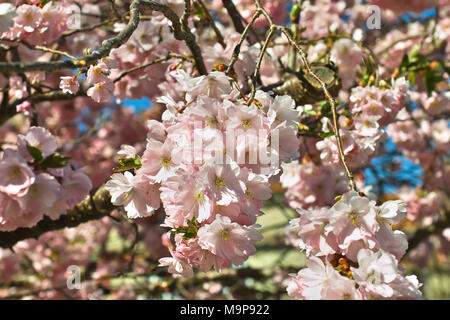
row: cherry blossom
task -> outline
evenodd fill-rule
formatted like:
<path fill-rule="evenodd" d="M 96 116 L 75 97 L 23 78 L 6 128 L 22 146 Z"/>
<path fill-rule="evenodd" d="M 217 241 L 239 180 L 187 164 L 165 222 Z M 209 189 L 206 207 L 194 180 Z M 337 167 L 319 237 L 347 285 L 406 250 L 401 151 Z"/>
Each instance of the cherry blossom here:
<path fill-rule="evenodd" d="M 431 298 L 434 270 L 447 266 L 450 249 L 448 215 L 450 130 L 448 121 L 449 105 L 450 10 L 448 0 L 412 1 L 358 0 L 273 1 L 233 0 L 190 1 L 176 0 L 153 1 L 61 0 L 16 0 L 0 2 L 0 259 L 0 298 L 47 299 L 250 299 L 256 297 L 264 280 L 272 289 L 262 294 L 267 298 L 290 296 L 297 299 L 370 300 Z M 293 275 L 282 264 L 259 271 L 252 266 L 273 246 L 289 260 L 292 252 L 306 257 L 306 266 Z M 77 266 L 83 275 L 80 290 L 66 290 L 71 266 Z M 381 7 L 380 29 L 370 28 L 372 5 Z M 145 288 L 127 280 L 146 278 Z M 282 224 L 267 225 L 265 220 L 284 218 Z M 324 86 L 316 78 L 334 81 Z M 179 277 L 195 277 L 187 281 Z"/>

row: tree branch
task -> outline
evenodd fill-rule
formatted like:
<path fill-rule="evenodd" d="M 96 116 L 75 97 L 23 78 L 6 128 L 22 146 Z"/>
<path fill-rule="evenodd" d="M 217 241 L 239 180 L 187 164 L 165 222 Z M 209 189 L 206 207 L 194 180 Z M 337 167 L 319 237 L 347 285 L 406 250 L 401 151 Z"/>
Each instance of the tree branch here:
<path fill-rule="evenodd" d="M 34 62 L 30 63 L 14 62 L 9 63 L 0 62 L 0 73 L 15 72 L 42 71 L 51 71 L 69 68 L 74 68 L 89 65 L 104 57 L 108 56 L 112 49 L 119 47 L 127 41 L 136 29 L 140 20 L 139 14 L 142 6 L 160 12 L 171 21 L 174 32 L 175 39 L 180 40 L 184 40 L 191 51 L 197 68 L 201 75 L 205 75 L 208 73 L 202 57 L 201 50 L 196 41 L 195 35 L 191 32 L 186 23 L 190 10 L 190 5 L 186 5 L 185 13 L 183 15 L 183 25 L 180 21 L 179 16 L 167 6 L 153 1 L 145 0 L 134 0 L 130 6 L 130 19 L 127 26 L 116 36 L 102 42 L 102 47 L 98 50 L 89 55 L 80 58 L 76 60 L 63 60 L 48 62 Z"/>
<path fill-rule="evenodd" d="M 195 35 L 191 31 L 188 26 L 188 19 L 190 12 L 190 0 L 185 0 L 185 10 L 182 17 L 182 22 L 176 13 L 171 10 L 168 6 L 153 1 L 145 0 L 141 0 L 140 3 L 149 9 L 157 11 L 162 13 L 165 17 L 171 21 L 175 39 L 180 40 L 184 40 L 186 44 L 189 48 L 192 53 L 195 63 L 196 67 L 200 74 L 204 75 L 208 74 L 206 67 L 203 60 L 201 50 L 199 46 L 196 41 Z"/>
<path fill-rule="evenodd" d="M 233 0 L 222 0 L 222 2 L 232 20 L 234 26 L 236 31 L 239 33 L 243 33 L 244 31 L 244 26 L 242 22 L 242 17 L 232 1 Z"/>
<path fill-rule="evenodd" d="M 49 101 L 70 100 L 77 97 L 86 96 L 86 91 L 81 89 L 78 93 L 74 94 L 66 93 L 60 90 L 51 91 L 43 93 L 37 93 L 30 96 L 24 97 L 26 98 L 17 99 L 9 105 L 3 106 L 0 109 L 0 125 L 1 125 L 12 117 L 17 114 L 17 106 L 26 101 L 26 100 L 30 100 L 31 102 L 36 103 L 45 101 Z"/>
<path fill-rule="evenodd" d="M 104 57 L 108 56 L 112 49 L 120 46 L 128 40 L 137 27 L 140 19 L 139 15 L 141 2 L 143 0 L 134 0 L 130 6 L 130 19 L 127 26 L 116 36 L 102 42 L 102 47 L 98 50 L 89 55 L 83 57 L 76 60 L 63 60 L 48 62 L 34 62 L 30 63 L 14 62 L 8 63 L 0 62 L 0 73 L 15 72 L 42 71 L 51 71 L 88 65 L 93 63 Z"/>
<path fill-rule="evenodd" d="M 47 232 L 63 229 L 67 227 L 75 227 L 86 222 L 99 219 L 109 214 L 114 208 L 114 206 L 111 202 L 110 194 L 103 185 L 92 195 L 88 195 L 84 200 L 55 221 L 46 216 L 35 226 L 31 228 L 19 228 L 10 232 L 0 232 L 0 248 L 10 248 L 20 241 L 31 238 L 37 239 L 39 236 Z"/>
<path fill-rule="evenodd" d="M 198 5 L 199 4 L 203 11 L 206 17 L 206 18 L 216 34 L 217 40 L 221 45 L 224 48 L 226 48 L 226 44 L 225 44 L 223 36 L 215 23 L 215 22 L 204 2 L 201 0 L 197 0 Z"/>

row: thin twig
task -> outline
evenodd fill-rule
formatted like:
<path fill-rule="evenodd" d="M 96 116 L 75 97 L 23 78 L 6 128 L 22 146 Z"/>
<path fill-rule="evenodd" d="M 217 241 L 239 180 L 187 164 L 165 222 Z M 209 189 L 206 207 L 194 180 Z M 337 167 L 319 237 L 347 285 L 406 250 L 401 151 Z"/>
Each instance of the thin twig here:
<path fill-rule="evenodd" d="M 295 47 L 299 54 L 303 64 L 307 70 L 310 75 L 320 84 L 325 95 L 327 99 L 330 103 L 333 117 L 333 127 L 336 138 L 339 155 L 340 160 L 346 172 L 349 182 L 350 187 L 352 190 L 356 190 L 356 186 L 354 180 L 353 175 L 349 169 L 345 159 L 345 156 L 343 151 L 342 142 L 339 130 L 339 125 L 337 116 L 336 105 L 334 99 L 329 92 L 324 82 L 313 72 L 304 52 L 292 39 L 287 31 L 284 27 L 277 27 L 287 38 L 290 43 Z"/>
<path fill-rule="evenodd" d="M 246 27 L 243 31 L 239 40 L 233 51 L 233 55 L 232 56 L 229 64 L 227 68 L 226 72 L 227 76 L 231 71 L 233 67 L 239 56 L 242 43 L 243 43 L 248 33 L 256 19 L 261 15 L 262 11 L 258 9 L 257 9 L 248 25 Z"/>
<path fill-rule="evenodd" d="M 166 62 L 171 59 L 174 58 L 180 59 L 186 61 L 192 61 L 191 59 L 183 55 L 173 53 L 169 53 L 166 57 L 159 58 L 152 61 L 148 63 L 138 66 L 132 68 L 126 71 L 125 71 L 121 74 L 115 79 L 114 78 L 113 82 L 117 82 L 121 80 L 124 77 L 135 71 L 141 70 L 150 66 L 157 64 Z"/>
<path fill-rule="evenodd" d="M 242 34 L 244 31 L 244 26 L 242 22 L 242 20 L 243 20 L 241 15 L 235 6 L 232 0 L 222 0 L 222 2 L 228 13 L 237 32 Z"/>
<path fill-rule="evenodd" d="M 339 151 L 339 157 L 342 164 L 346 172 L 349 181 L 349 185 L 352 190 L 356 190 L 356 186 L 354 180 L 353 175 L 349 169 L 346 161 L 342 146 L 342 142 L 339 130 L 339 125 L 337 117 L 336 104 L 333 98 L 329 92 L 325 83 L 313 72 L 311 67 L 302 48 L 298 46 L 296 42 L 294 41 L 285 27 L 274 24 L 272 19 L 270 15 L 261 5 L 260 0 L 255 0 L 256 7 L 261 10 L 266 19 L 269 23 L 270 27 L 269 35 L 271 36 L 275 30 L 279 30 L 283 34 L 284 34 L 291 46 L 292 46 L 296 49 L 300 56 L 302 63 L 310 75 L 320 84 L 325 95 L 327 99 L 330 103 L 333 117 L 333 127 L 337 142 L 337 146 Z M 249 100 L 251 104 L 254 94 L 254 86 L 252 89 L 252 95 Z M 259 71 L 257 68 L 255 72 L 256 75 Z M 268 45 L 266 41 L 265 46 Z"/>
<path fill-rule="evenodd" d="M 175 39 L 180 40 L 184 40 L 187 46 L 188 46 L 192 53 L 193 59 L 194 57 L 196 67 L 200 74 L 207 75 L 208 73 L 203 59 L 201 50 L 199 46 L 196 41 L 195 35 L 191 31 L 188 25 L 188 18 L 190 14 L 190 0 L 185 0 L 185 9 L 181 19 L 181 21 L 177 14 L 173 11 L 167 6 L 153 1 L 144 0 L 140 0 L 140 4 L 152 10 L 161 12 L 167 18 L 171 21 Z"/>
<path fill-rule="evenodd" d="M 221 45 L 224 48 L 226 48 L 226 44 L 225 44 L 223 36 L 217 26 L 208 9 L 202 0 L 196 0 L 201 7 L 206 16 L 206 18 L 214 31 L 216 35 L 217 39 L 217 40 Z"/>
<path fill-rule="evenodd" d="M 252 103 L 256 93 L 256 83 L 260 70 L 263 58 L 266 51 L 267 51 L 268 45 L 276 29 L 271 27 L 267 36 L 265 40 L 265 42 L 260 52 L 254 72 L 253 76 L 252 77 L 252 84 L 251 93 L 249 98 L 246 105 L 250 105 Z"/>
<path fill-rule="evenodd" d="M 136 29 L 140 20 L 139 15 L 141 3 L 144 0 L 134 0 L 130 6 L 130 19 L 127 26 L 115 36 L 102 42 L 101 48 L 91 54 L 75 60 L 62 60 L 46 62 L 38 62 L 26 63 L 18 62 L 6 63 L 0 62 L 0 73 L 15 72 L 38 71 L 51 71 L 69 68 L 74 68 L 91 64 L 109 55 L 112 49 L 120 46 L 128 40 Z"/>
<path fill-rule="evenodd" d="M 38 45 L 32 45 L 20 39 L 11 40 L 11 39 L 4 38 L 0 38 L 0 42 L 7 42 L 21 44 L 32 50 L 37 50 L 65 56 L 73 60 L 77 60 L 77 58 L 73 56 L 66 52 L 49 48 L 44 46 Z"/>

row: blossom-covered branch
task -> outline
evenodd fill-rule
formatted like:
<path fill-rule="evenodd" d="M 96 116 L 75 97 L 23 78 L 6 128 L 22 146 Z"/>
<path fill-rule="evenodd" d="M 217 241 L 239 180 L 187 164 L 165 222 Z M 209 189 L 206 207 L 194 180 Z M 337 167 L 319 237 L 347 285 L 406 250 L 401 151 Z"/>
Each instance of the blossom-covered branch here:
<path fill-rule="evenodd" d="M 118 47 L 127 41 L 139 24 L 139 20 L 141 0 L 134 0 L 130 6 L 130 19 L 126 28 L 121 31 L 117 36 L 103 41 L 101 48 L 89 55 L 79 58 L 75 61 L 71 60 L 65 60 L 46 62 L 38 62 L 26 63 L 18 62 L 12 63 L 4 62 L 0 62 L 0 73 L 13 72 L 42 71 L 52 71 L 60 69 L 67 69 L 81 67 L 91 64 L 109 55 L 112 49 Z"/>
<path fill-rule="evenodd" d="M 447 266 L 450 235 L 448 211 L 450 130 L 448 126 L 450 37 L 445 0 L 360 1 L 306 0 L 120 0 L 0 1 L 0 297 L 29 298 L 166 298 L 282 298 L 281 291 L 300 299 L 429 299 L 429 275 L 435 267 Z M 415 12 L 436 8 L 429 16 L 402 21 L 400 2 Z M 65 290 L 67 275 L 73 268 L 82 275 L 80 290 Z M 261 271 L 253 270 L 264 255 L 280 255 Z M 384 10 L 379 22 L 367 12 L 374 3 Z M 126 280 L 143 275 L 147 291 Z M 271 292 L 260 289 L 262 281 L 272 287 Z M 249 277 L 241 287 L 235 279 Z M 295 263 L 295 267 L 285 267 L 285 259 Z"/>
<path fill-rule="evenodd" d="M 13 231 L 7 232 L 0 232 L 0 248 L 12 248 L 17 242 L 31 238 L 36 239 L 43 234 L 52 231 L 68 228 L 76 227 L 83 223 L 94 220 L 98 220 L 105 216 L 110 214 L 114 207 L 111 203 L 109 192 L 105 188 L 103 185 L 84 200 L 69 210 L 58 219 L 54 220 L 48 217 L 45 218 L 38 222 L 36 226 L 29 228 L 19 228 Z"/>

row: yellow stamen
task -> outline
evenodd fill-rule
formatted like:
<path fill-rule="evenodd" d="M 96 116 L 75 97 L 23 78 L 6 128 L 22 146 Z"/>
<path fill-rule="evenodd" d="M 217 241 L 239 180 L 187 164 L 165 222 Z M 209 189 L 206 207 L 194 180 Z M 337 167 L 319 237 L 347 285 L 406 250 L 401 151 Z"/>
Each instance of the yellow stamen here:
<path fill-rule="evenodd" d="M 165 167 L 169 165 L 170 163 L 170 159 L 163 159 L 162 161 L 162 165 Z"/>
<path fill-rule="evenodd" d="M 204 197 L 203 193 L 200 192 L 196 194 L 195 199 L 195 200 L 199 202 L 204 199 Z"/>
<path fill-rule="evenodd" d="M 225 241 L 229 240 L 228 239 L 228 231 L 226 230 L 222 230 L 221 233 L 222 236 Z"/>
<path fill-rule="evenodd" d="M 215 181 L 216 186 L 223 186 L 224 184 L 224 183 L 223 179 L 222 179 L 218 177 L 217 177 Z"/>
<path fill-rule="evenodd" d="M 8 178 L 12 178 L 16 177 L 20 175 L 21 171 L 19 167 L 14 167 L 10 172 L 8 176 L 10 177 Z"/>

